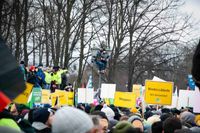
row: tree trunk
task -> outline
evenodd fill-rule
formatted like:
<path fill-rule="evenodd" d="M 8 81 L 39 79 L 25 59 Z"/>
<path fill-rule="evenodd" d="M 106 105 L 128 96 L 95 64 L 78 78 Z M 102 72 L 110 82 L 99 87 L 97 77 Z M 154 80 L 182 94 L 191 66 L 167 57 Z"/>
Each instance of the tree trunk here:
<path fill-rule="evenodd" d="M 24 24 L 23 22 L 24 29 L 23 40 L 24 48 L 23 46 L 24 55 L 24 59 L 25 65 L 29 66 L 28 65 L 28 60 L 27 45 L 27 30 L 26 32 L 27 28 L 28 14 L 28 0 L 24 0 L 23 3 L 24 1 Z"/>

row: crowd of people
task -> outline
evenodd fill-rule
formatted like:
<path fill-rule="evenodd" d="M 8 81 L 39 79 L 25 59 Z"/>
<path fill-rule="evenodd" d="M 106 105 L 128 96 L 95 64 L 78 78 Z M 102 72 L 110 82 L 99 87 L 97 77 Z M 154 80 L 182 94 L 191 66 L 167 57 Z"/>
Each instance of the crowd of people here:
<path fill-rule="evenodd" d="M 53 91 L 54 93 L 55 89 L 62 89 L 60 90 L 68 89 L 67 87 L 72 85 L 67 83 L 67 75 L 66 77 L 67 70 L 65 69 L 61 69 L 59 66 L 49 67 L 44 68 L 42 64 L 39 64 L 37 67 L 33 65 L 29 67 L 27 67 L 24 65 L 24 61 L 21 61 L 20 64 L 20 68 L 24 75 L 24 79 L 25 81 L 34 85 L 34 87 L 40 87 L 44 89 L 50 89 L 52 93 Z"/>
<path fill-rule="evenodd" d="M 200 115 L 194 114 L 190 108 L 183 108 L 179 110 L 174 108 L 172 109 L 161 107 L 160 108 L 153 106 L 147 106 L 143 114 L 141 108 L 131 108 L 133 109 L 121 108 L 116 107 L 113 105 L 107 105 L 103 102 L 98 105 L 88 104 L 79 104 L 75 107 L 66 106 L 62 107 L 51 107 L 49 106 L 39 107 L 31 109 L 26 106 L 22 104 L 16 104 L 12 103 L 5 109 L 0 114 L 0 132 L 7 133 L 72 133 L 200 133 Z"/>

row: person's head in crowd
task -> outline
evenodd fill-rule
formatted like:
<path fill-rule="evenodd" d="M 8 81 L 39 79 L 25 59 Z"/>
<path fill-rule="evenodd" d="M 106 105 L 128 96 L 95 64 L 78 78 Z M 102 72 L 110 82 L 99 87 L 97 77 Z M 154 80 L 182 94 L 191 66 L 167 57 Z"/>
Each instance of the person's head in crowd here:
<path fill-rule="evenodd" d="M 106 130 L 104 130 L 102 126 L 100 124 L 100 118 L 101 120 L 100 116 L 96 115 L 90 115 L 91 118 L 93 122 L 94 126 L 93 131 L 96 133 L 103 133 L 108 131 Z"/>
<path fill-rule="evenodd" d="M 85 108 L 83 104 L 79 103 L 77 106 L 78 109 L 85 111 Z"/>
<path fill-rule="evenodd" d="M 32 127 L 33 127 L 37 130 L 39 131 L 44 130 L 50 130 L 50 128 L 51 128 L 54 115 L 53 112 L 52 112 L 46 108 L 41 108 L 34 110 L 34 111 L 32 115 L 33 115 L 32 121 L 33 119 Z"/>
<path fill-rule="evenodd" d="M 158 115 L 154 115 L 150 117 L 147 119 L 147 121 L 148 123 L 152 125 L 152 124 L 156 122 L 161 121 L 160 118 L 160 116 Z"/>
<path fill-rule="evenodd" d="M 94 111 L 101 111 L 101 110 L 103 107 L 103 105 L 99 104 L 100 105 L 95 106 Z"/>
<path fill-rule="evenodd" d="M 112 133 L 138 133 L 140 132 L 140 130 L 137 132 L 137 129 L 134 129 L 133 125 L 130 123 L 126 121 L 122 121 L 118 123 L 117 124 L 114 128 L 113 126 Z"/>
<path fill-rule="evenodd" d="M 39 67 L 37 68 L 42 70 L 43 68 L 43 64 L 41 63 L 37 66 Z"/>
<path fill-rule="evenodd" d="M 174 108 L 172 109 L 171 110 L 172 113 L 175 117 L 180 118 L 180 115 L 181 111 L 175 108 Z"/>
<path fill-rule="evenodd" d="M 163 129 L 164 133 L 175 133 L 173 132 L 177 129 L 181 129 L 182 127 L 181 121 L 177 118 L 175 117 L 170 117 L 166 119 L 163 123 Z"/>
<path fill-rule="evenodd" d="M 133 126 L 135 128 L 140 128 L 140 129 L 143 133 L 144 129 L 144 126 L 142 120 L 139 116 L 134 115 L 132 116 L 128 119 L 128 123 L 129 121 Z"/>
<path fill-rule="evenodd" d="M 162 123 L 163 124 L 161 121 L 156 121 L 158 122 L 154 122 L 151 127 L 151 132 L 154 133 L 162 133 L 163 129 Z"/>
<path fill-rule="evenodd" d="M 137 108 L 134 107 L 130 109 L 130 112 L 134 114 L 137 113 L 138 113 L 138 112 Z"/>
<path fill-rule="evenodd" d="M 30 72 L 35 72 L 36 71 L 36 67 L 34 66 L 30 66 L 29 71 Z"/>
<path fill-rule="evenodd" d="M 88 114 L 87 114 L 81 110 L 71 107 L 64 107 L 56 111 L 53 122 L 52 127 L 52 133 L 92 133 L 93 131 L 94 125 L 91 118 L 90 118 Z"/>
<path fill-rule="evenodd" d="M 121 116 L 119 121 L 128 121 L 129 117 L 126 115 L 122 115 L 124 116 Z"/>
<path fill-rule="evenodd" d="M 195 124 L 198 126 L 200 126 L 200 115 L 196 115 L 195 118 Z"/>
<path fill-rule="evenodd" d="M 119 121 L 119 120 L 121 116 L 121 114 L 119 112 L 117 107 L 116 107 L 112 104 L 111 103 L 110 107 L 114 112 L 115 114 L 114 119 Z"/>
<path fill-rule="evenodd" d="M 107 117 L 105 113 L 100 111 L 96 111 L 92 113 L 92 115 L 96 115 L 100 117 L 99 121 L 100 125 L 105 133 L 108 129 L 109 123 L 109 122 Z"/>
<path fill-rule="evenodd" d="M 170 113 L 163 113 L 160 117 L 161 121 L 163 122 L 168 118 L 169 118 L 174 116 Z"/>
<path fill-rule="evenodd" d="M 25 62 L 24 61 L 20 61 L 20 66 L 25 67 Z"/>
<path fill-rule="evenodd" d="M 191 129 L 186 128 L 182 128 L 184 129 L 178 129 L 173 132 L 176 133 L 195 133 L 190 130 Z"/>
<path fill-rule="evenodd" d="M 196 85 L 196 87 L 197 85 L 199 89 L 200 87 L 200 40 L 196 48 L 195 52 L 193 56 L 192 67 L 192 72 L 191 70 L 193 78 L 193 79 Z"/>
<path fill-rule="evenodd" d="M 60 67 L 58 66 L 54 66 L 53 69 L 53 73 L 57 73 L 59 71 Z"/>
<path fill-rule="evenodd" d="M 110 120 L 114 119 L 115 114 L 113 110 L 105 104 L 104 104 L 102 109 L 100 110 L 105 113 L 109 121 Z"/>
<path fill-rule="evenodd" d="M 153 116 L 153 112 L 149 110 L 145 112 L 144 117 L 146 120 L 150 117 Z"/>
<path fill-rule="evenodd" d="M 184 113 L 183 111 L 180 115 L 180 119 L 183 125 L 190 128 L 191 127 L 196 125 L 195 122 L 195 115 L 193 113 L 186 111 Z"/>
<path fill-rule="evenodd" d="M 165 113 L 171 113 L 170 109 L 168 108 L 164 108 L 160 110 L 162 111 L 160 112 Z"/>

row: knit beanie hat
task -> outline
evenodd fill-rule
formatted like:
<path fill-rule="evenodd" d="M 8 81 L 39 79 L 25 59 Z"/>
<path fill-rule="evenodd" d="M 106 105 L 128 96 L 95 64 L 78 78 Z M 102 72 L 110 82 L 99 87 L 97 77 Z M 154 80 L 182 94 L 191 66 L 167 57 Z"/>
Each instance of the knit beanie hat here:
<path fill-rule="evenodd" d="M 130 112 L 134 113 L 138 113 L 138 110 L 134 107 L 132 108 L 131 108 Z"/>
<path fill-rule="evenodd" d="M 132 124 L 126 121 L 120 121 L 115 127 L 113 130 L 113 133 L 125 133 L 129 130 L 127 129 L 133 128 Z"/>
<path fill-rule="evenodd" d="M 41 122 L 45 124 L 47 121 L 49 117 L 50 113 L 47 108 L 42 108 L 35 110 L 33 113 L 33 122 Z"/>
<path fill-rule="evenodd" d="M 162 121 L 160 120 L 160 116 L 158 115 L 154 115 L 150 117 L 147 119 L 147 122 L 151 124 L 151 125 L 155 123 L 156 122 Z"/>
<path fill-rule="evenodd" d="M 103 109 L 102 107 L 101 111 L 104 112 L 109 120 L 113 119 L 115 115 L 114 111 L 109 107 L 105 104 L 104 103 Z"/>
<path fill-rule="evenodd" d="M 14 120 L 7 118 L 3 118 L 1 119 L 0 120 L 0 126 L 8 127 L 14 129 L 18 131 L 22 131 L 21 130 L 20 128 Z"/>
<path fill-rule="evenodd" d="M 71 107 L 64 107 L 56 111 L 52 125 L 52 133 L 85 133 L 92 129 L 94 125 L 90 117 L 84 112 L 78 109 Z"/>
<path fill-rule="evenodd" d="M 140 120 L 142 123 L 142 120 L 139 116 L 135 115 L 131 116 L 128 120 L 128 122 L 132 123 L 132 122 L 136 120 Z"/>
<path fill-rule="evenodd" d="M 195 115 L 190 112 L 186 111 L 182 113 L 181 112 L 180 118 L 181 122 L 185 122 L 191 124 L 195 124 Z"/>

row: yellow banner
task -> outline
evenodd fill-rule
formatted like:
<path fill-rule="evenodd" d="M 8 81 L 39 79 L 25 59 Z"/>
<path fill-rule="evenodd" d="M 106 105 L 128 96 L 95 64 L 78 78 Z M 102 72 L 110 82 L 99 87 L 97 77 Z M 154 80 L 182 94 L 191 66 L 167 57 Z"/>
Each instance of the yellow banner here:
<path fill-rule="evenodd" d="M 58 97 L 56 93 L 54 92 L 55 93 L 51 93 L 51 104 L 53 108 L 55 106 L 57 97 Z M 57 105 L 58 105 L 58 104 L 57 103 Z"/>
<path fill-rule="evenodd" d="M 54 106 L 56 102 L 56 97 L 58 101 L 57 100 L 57 105 L 60 106 L 68 105 L 72 106 L 74 103 L 74 92 L 68 92 L 61 90 L 56 90 L 55 92 L 51 94 L 51 98 L 52 106 Z"/>
<path fill-rule="evenodd" d="M 114 105 L 119 107 L 123 107 L 130 108 L 135 107 L 136 103 L 136 99 L 135 101 L 136 97 L 135 99 L 135 94 L 134 94 L 131 92 L 115 92 L 115 94 Z"/>
<path fill-rule="evenodd" d="M 173 82 L 166 82 L 156 81 L 146 80 L 145 85 L 145 102 L 148 104 L 152 104 L 167 105 L 171 105 L 172 101 L 173 84 Z"/>
<path fill-rule="evenodd" d="M 142 87 L 143 86 L 136 84 L 134 84 L 132 90 L 132 92 L 136 95 L 136 99 L 140 97 L 141 97 L 141 93 L 142 89 L 141 91 Z"/>
<path fill-rule="evenodd" d="M 66 92 L 67 94 L 67 105 L 71 106 L 74 105 L 74 92 Z"/>
<path fill-rule="evenodd" d="M 50 105 L 50 98 L 49 100 L 50 96 L 50 91 L 45 89 L 42 89 L 42 98 L 41 103 L 47 104 L 48 102 Z"/>
<path fill-rule="evenodd" d="M 27 83 L 26 84 L 26 89 L 13 100 L 15 103 L 23 104 L 27 104 L 29 96 L 31 93 L 33 88 L 33 84 Z"/>

